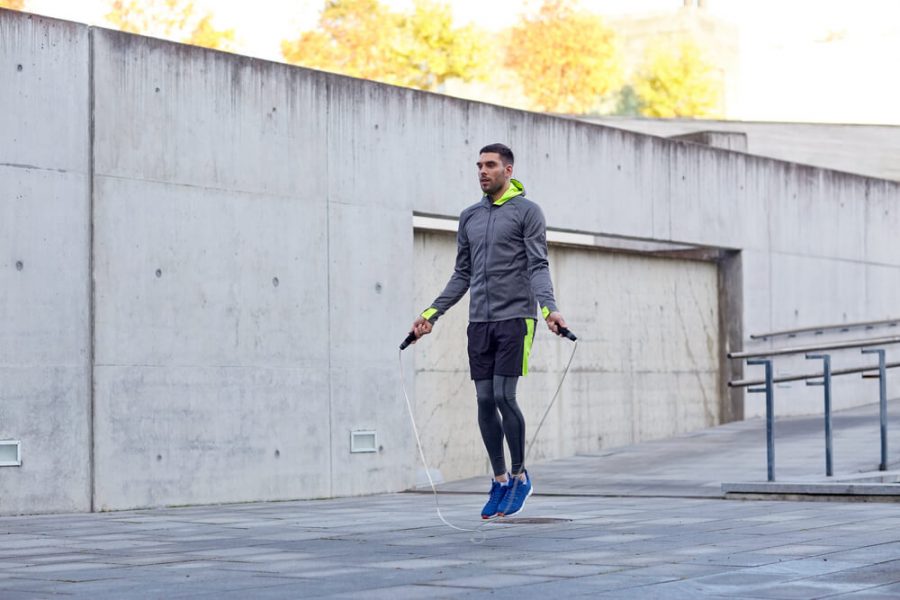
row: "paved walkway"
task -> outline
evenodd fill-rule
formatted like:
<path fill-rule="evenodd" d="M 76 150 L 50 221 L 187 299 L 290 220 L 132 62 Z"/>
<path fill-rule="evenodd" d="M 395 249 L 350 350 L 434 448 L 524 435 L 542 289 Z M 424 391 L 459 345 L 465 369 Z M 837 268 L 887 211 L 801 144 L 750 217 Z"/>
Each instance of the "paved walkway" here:
<path fill-rule="evenodd" d="M 605 598 L 838 598 L 875 599 L 900 598 L 900 505 L 814 502 L 729 501 L 717 498 L 720 479 L 765 479 L 763 422 L 755 419 L 685 437 L 533 466 L 537 492 L 520 518 L 488 525 L 483 539 L 448 529 L 437 520 L 431 495 L 410 493 L 360 498 L 0 519 L 0 596 L 3 600 L 57 598 L 178 598 L 214 599 L 318 598 L 465 598 L 512 593 L 517 598 L 578 597 Z M 791 419 L 779 423 L 779 472 L 802 477 L 821 469 L 821 428 L 818 419 Z M 869 432 L 872 408 L 841 414 L 835 421 L 838 472 L 868 471 L 878 463 L 877 438 Z M 475 528 L 486 485 L 483 479 L 450 484 L 440 500 L 445 516 L 458 526 Z"/>

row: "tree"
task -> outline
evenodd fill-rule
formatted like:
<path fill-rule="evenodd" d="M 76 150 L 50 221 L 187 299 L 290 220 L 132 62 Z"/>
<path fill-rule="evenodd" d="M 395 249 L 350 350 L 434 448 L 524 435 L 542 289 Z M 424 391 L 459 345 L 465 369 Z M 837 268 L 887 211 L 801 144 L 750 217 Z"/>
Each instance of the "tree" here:
<path fill-rule="evenodd" d="M 5 8 L 19 11 L 24 10 L 25 6 L 25 0 L 0 0 L 0 8 Z"/>
<path fill-rule="evenodd" d="M 427 0 L 416 0 L 413 13 L 401 17 L 401 31 L 405 33 L 400 37 L 398 51 L 401 60 L 399 77 L 401 84 L 425 90 L 439 90 L 447 80 L 456 78 L 467 82 L 484 77 L 488 53 L 480 42 L 478 30 L 471 26 L 454 28 L 452 13 L 449 5 Z"/>
<path fill-rule="evenodd" d="M 147 35 L 195 45 L 224 50 L 234 50 L 235 34 L 233 29 L 219 30 L 212 25 L 213 12 L 198 13 L 192 0 L 113 0 L 110 5 L 110 12 L 106 14 L 107 21 L 120 30 L 132 33 Z"/>
<path fill-rule="evenodd" d="M 601 98 L 617 88 L 621 79 L 621 70 L 613 31 L 605 25 L 600 17 L 578 9 L 573 0 L 545 0 L 537 13 L 523 18 L 507 35 L 506 65 L 514 71 L 523 85 L 523 92 L 536 110 L 566 113 L 584 113 L 596 106 Z"/>
<path fill-rule="evenodd" d="M 615 102 L 611 114 L 622 116 L 636 116 L 640 114 L 642 106 L 641 101 L 634 89 L 633 85 L 625 85 L 615 94 L 613 98 Z"/>
<path fill-rule="evenodd" d="M 322 11 L 317 29 L 301 33 L 296 41 L 282 41 L 282 54 L 289 63 L 336 72 L 351 76 L 384 81 L 388 79 L 390 71 L 388 67 L 395 60 L 391 38 L 397 28 L 395 17 L 377 0 L 329 0 Z"/>
<path fill-rule="evenodd" d="M 390 10 L 378 0 L 327 0 L 316 30 L 304 32 L 295 41 L 282 41 L 282 54 L 290 63 L 393 84 L 428 90 L 438 90 L 448 79 L 455 78 L 470 81 L 480 76 L 485 52 L 478 43 L 477 31 L 472 27 L 453 28 L 450 6 L 431 0 L 416 0 L 412 13 L 397 13 Z"/>
<path fill-rule="evenodd" d="M 646 116 L 660 118 L 683 117 L 712 117 L 721 115 L 722 87 L 721 79 L 715 67 L 705 60 L 699 47 L 692 42 L 685 40 L 670 47 L 658 46 L 649 48 L 645 64 L 634 83 L 634 89 L 640 101 L 640 113 Z"/>

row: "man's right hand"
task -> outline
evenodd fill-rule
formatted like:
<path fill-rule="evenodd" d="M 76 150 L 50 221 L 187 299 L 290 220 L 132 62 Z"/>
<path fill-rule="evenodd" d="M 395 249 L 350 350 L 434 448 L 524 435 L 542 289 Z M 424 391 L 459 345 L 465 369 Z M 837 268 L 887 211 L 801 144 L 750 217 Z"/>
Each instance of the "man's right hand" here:
<path fill-rule="evenodd" d="M 414 322 L 412 328 L 412 332 L 415 333 L 417 340 L 423 336 L 432 333 L 433 325 L 427 320 L 420 316 Z M 412 343 L 416 343 L 415 341 Z"/>

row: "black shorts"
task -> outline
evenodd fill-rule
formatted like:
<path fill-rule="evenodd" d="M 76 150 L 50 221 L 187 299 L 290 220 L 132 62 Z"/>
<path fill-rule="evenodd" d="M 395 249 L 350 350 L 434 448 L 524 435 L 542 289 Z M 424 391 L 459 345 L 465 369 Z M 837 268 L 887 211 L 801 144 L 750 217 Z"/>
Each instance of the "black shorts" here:
<path fill-rule="evenodd" d="M 495 375 L 514 377 L 527 375 L 528 361 L 534 336 L 535 319 L 520 318 L 502 321 L 470 323 L 467 328 L 468 350 L 471 378 L 475 380 L 491 379 Z"/>

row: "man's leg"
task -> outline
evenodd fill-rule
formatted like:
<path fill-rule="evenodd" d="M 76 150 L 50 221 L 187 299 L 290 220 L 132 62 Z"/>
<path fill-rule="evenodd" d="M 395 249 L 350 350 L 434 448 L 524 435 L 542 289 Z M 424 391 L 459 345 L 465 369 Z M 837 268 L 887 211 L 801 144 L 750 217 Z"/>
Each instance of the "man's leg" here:
<path fill-rule="evenodd" d="M 524 474 L 524 467 L 525 435 L 526 431 L 524 417 L 516 401 L 516 390 L 518 378 L 499 375 L 494 375 L 492 384 L 494 401 L 502 417 L 502 426 L 510 452 L 511 464 L 511 472 L 514 476 Z"/>
<path fill-rule="evenodd" d="M 503 444 L 503 429 L 501 424 L 497 405 L 494 399 L 493 383 L 491 379 L 475 380 L 478 408 L 478 419 L 483 441 L 491 463 L 494 476 L 487 501 L 482 509 L 481 513 L 482 519 L 489 519 L 497 515 L 498 509 L 509 490 Z"/>
<path fill-rule="evenodd" d="M 502 425 L 510 452 L 512 478 L 509 485 L 509 490 L 498 508 L 498 515 L 511 516 L 521 511 L 527 499 L 533 492 L 533 487 L 524 465 L 526 438 L 525 420 L 516 400 L 516 389 L 519 376 L 525 375 L 534 333 L 534 319 L 517 319 L 498 323 L 498 349 L 496 357 L 493 381 L 494 398 L 502 417 Z"/>
<path fill-rule="evenodd" d="M 494 475 L 487 501 L 481 512 L 482 518 L 487 519 L 496 516 L 498 507 L 505 497 L 509 489 L 503 445 L 503 430 L 498 412 L 498 408 L 494 398 L 492 377 L 494 368 L 495 346 L 493 338 L 493 323 L 470 323 L 467 331 L 470 368 L 472 378 L 475 383 L 478 406 L 478 421 L 483 440 L 492 468 Z"/>
<path fill-rule="evenodd" d="M 511 462 L 511 480 L 508 485 L 509 490 L 498 506 L 497 513 L 501 516 L 510 516 L 519 513 L 524 506 L 525 502 L 533 491 L 532 483 L 529 479 L 524 465 L 525 439 L 525 421 L 516 400 L 516 388 L 518 377 L 495 375 L 493 379 L 494 398 L 502 415 L 503 428 L 510 452 Z"/>
<path fill-rule="evenodd" d="M 481 435 L 491 463 L 494 476 L 499 482 L 506 479 L 506 466 L 503 445 L 504 430 L 501 424 L 498 408 L 494 394 L 494 384 L 491 379 L 475 380 L 476 393 L 478 405 L 478 421 Z"/>

